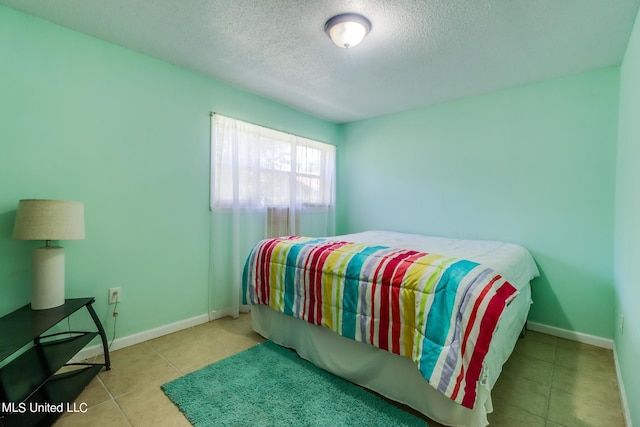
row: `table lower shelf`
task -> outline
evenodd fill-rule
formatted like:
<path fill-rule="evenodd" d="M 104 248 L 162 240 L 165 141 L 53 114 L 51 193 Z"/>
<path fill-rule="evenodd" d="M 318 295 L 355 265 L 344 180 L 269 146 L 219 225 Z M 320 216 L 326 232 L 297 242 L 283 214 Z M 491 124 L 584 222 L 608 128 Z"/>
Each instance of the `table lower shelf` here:
<path fill-rule="evenodd" d="M 66 364 L 68 360 L 98 335 L 96 331 L 89 333 L 77 333 L 72 336 L 41 343 L 41 344 L 30 348 L 8 365 L 0 369 L 0 384 L 6 392 L 6 397 L 9 402 L 22 402 L 28 400 L 33 393 L 62 367 Z"/>
<path fill-rule="evenodd" d="M 43 426 L 50 426 L 62 413 L 79 411 L 87 409 L 79 402 L 75 406 L 74 401 L 77 397 L 105 365 L 101 364 L 78 364 L 68 366 L 75 369 L 60 373 L 49 379 L 36 393 L 32 394 L 28 400 L 14 406 L 14 412 L 0 419 L 0 424 L 4 427 Z"/>

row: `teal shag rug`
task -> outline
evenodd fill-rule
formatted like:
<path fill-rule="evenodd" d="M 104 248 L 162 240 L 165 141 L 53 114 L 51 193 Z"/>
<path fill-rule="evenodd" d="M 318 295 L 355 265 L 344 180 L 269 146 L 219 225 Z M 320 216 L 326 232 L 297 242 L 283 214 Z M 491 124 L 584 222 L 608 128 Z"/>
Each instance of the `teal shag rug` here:
<path fill-rule="evenodd" d="M 428 426 L 425 421 L 397 407 L 383 399 L 345 380 L 316 367 L 293 352 L 267 340 L 249 349 L 165 384 L 161 388 L 195 427 L 214 426 L 333 426 Z"/>

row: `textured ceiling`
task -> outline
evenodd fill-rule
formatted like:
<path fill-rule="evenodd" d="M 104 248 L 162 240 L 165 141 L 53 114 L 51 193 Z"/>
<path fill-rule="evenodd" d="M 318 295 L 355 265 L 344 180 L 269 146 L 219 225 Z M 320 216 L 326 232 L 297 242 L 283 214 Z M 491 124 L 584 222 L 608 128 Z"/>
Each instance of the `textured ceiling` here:
<path fill-rule="evenodd" d="M 331 121 L 346 122 L 390 113 L 607 66 L 620 64 L 633 26 L 640 0 L 373 0 L 363 1 L 307 0 L 0 0 L 1 4 L 195 71 Z M 336 47 L 323 32 L 324 23 L 332 16 L 343 12 L 356 12 L 365 15 L 372 23 L 372 31 L 358 47 L 347 50 Z"/>

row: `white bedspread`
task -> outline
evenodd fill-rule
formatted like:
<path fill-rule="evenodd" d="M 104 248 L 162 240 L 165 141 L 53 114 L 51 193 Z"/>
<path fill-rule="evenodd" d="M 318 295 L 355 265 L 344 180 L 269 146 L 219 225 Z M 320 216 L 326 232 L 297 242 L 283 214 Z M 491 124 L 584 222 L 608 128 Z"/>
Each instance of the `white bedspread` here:
<path fill-rule="evenodd" d="M 329 239 L 341 240 L 350 242 L 383 245 L 393 247 L 410 249 L 424 252 L 451 256 L 476 262 L 490 266 L 510 281 L 516 288 L 520 289 L 528 284 L 531 280 L 540 274 L 533 258 L 527 250 L 519 245 L 495 241 L 479 240 L 465 240 L 426 236 L 385 231 L 365 231 L 365 232 L 336 236 Z"/>

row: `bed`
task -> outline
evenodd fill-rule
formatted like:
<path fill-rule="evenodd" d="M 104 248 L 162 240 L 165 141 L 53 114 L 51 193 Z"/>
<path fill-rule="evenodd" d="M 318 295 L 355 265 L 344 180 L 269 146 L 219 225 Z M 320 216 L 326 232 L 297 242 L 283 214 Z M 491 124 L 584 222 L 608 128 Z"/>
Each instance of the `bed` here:
<path fill-rule="evenodd" d="M 520 246 L 503 242 L 451 239 L 382 231 L 369 231 L 359 233 L 316 239 L 296 236 L 261 241 L 252 251 L 245 266 L 243 285 L 251 304 L 253 328 L 256 332 L 280 345 L 296 350 L 299 355 L 326 370 L 416 410 L 439 423 L 452 426 L 486 426 L 487 414 L 492 412 L 491 391 L 525 324 L 531 302 L 530 281 L 539 274 L 535 263 L 528 251 Z M 341 265 L 334 274 L 309 264 L 309 257 L 300 265 L 290 264 L 295 258 L 304 259 L 303 253 L 317 251 L 326 251 L 324 261 L 330 260 Z M 371 283 L 349 284 L 348 266 L 354 258 L 363 265 L 378 266 L 367 269 Z M 382 286 L 383 270 L 392 262 L 396 262 L 388 279 L 414 277 L 413 282 L 394 295 L 395 285 Z M 452 301 L 453 312 L 446 322 L 429 317 L 438 304 L 454 300 L 461 302 L 457 309 Z M 348 307 L 356 305 L 361 308 L 368 297 L 378 314 L 354 314 Z M 468 291 L 449 295 L 441 283 L 447 275 L 450 289 L 457 279 L 456 287 Z M 396 300 L 397 307 L 384 310 L 381 299 Z M 448 272 L 452 265 L 465 269 L 463 274 Z M 427 285 L 435 276 L 439 281 L 426 291 Z M 429 327 L 437 325 L 444 331 L 429 331 Z M 391 253 L 401 260 L 384 258 Z M 362 260 L 362 253 L 375 258 Z M 423 266 L 414 266 L 411 260 L 417 260 Z M 442 267 L 434 268 L 434 258 Z M 314 302 L 314 287 L 319 293 Z M 359 288 L 355 295 L 348 290 Z"/>

